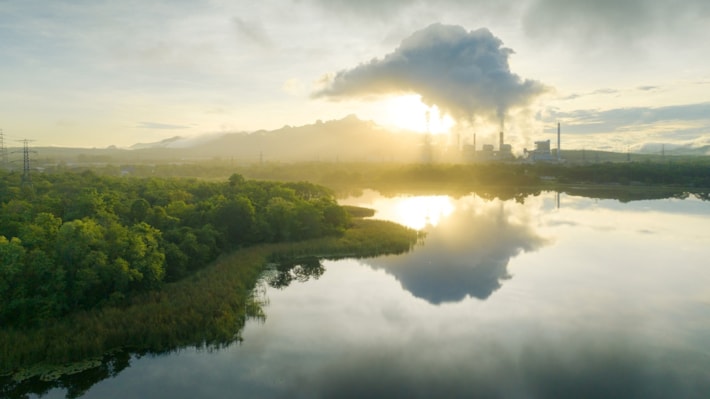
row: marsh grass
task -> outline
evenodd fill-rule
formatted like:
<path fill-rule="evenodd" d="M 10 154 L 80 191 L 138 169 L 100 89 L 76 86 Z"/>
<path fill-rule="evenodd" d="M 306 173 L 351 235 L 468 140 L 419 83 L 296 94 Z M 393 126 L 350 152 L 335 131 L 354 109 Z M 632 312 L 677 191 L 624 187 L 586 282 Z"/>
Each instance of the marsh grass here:
<path fill-rule="evenodd" d="M 262 245 L 239 250 L 223 256 L 206 268 L 183 280 L 167 284 L 161 290 L 136 296 L 129 305 L 121 307 L 109 307 L 78 313 L 41 328 L 26 329 L 0 328 L 0 372 L 25 379 L 44 375 L 59 376 L 64 372 L 73 372 L 77 366 L 115 350 L 127 350 L 138 354 L 170 352 L 183 347 L 219 348 L 241 339 L 240 333 L 248 318 L 265 319 L 261 300 L 252 293 L 266 265 L 275 260 L 301 256 L 316 256 L 320 258 L 334 259 L 346 257 L 363 257 L 406 252 L 416 243 L 419 236 L 417 232 L 394 223 L 377 220 L 354 219 L 351 227 L 338 237 L 329 237 L 298 242 Z"/>

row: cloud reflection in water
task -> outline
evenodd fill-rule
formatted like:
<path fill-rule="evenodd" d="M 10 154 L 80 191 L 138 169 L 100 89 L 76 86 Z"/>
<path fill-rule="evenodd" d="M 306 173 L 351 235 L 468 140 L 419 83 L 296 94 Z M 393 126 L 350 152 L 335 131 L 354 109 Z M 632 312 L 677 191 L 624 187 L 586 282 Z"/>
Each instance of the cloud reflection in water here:
<path fill-rule="evenodd" d="M 456 201 L 456 211 L 430 228 L 426 244 L 405 256 L 368 260 L 369 267 L 354 259 L 324 262 L 325 274 L 313 264 L 320 278 L 270 290 L 267 323 L 249 323 L 244 332 L 245 342 L 215 352 L 187 349 L 164 357 L 134 359 L 130 369 L 93 387 L 86 397 L 257 398 L 544 398 L 709 398 L 710 388 L 710 313 L 707 285 L 710 273 L 706 265 L 710 207 L 687 201 L 674 203 L 675 212 L 666 211 L 667 202 L 653 201 L 638 206 L 601 200 L 568 198 L 563 212 L 552 211 L 553 203 L 530 197 L 524 205 L 466 197 Z M 540 236 L 553 237 L 556 245 L 515 260 L 516 279 L 487 302 L 464 300 L 450 306 L 430 306 L 435 303 L 490 296 L 507 276 L 510 260 L 523 252 L 539 249 L 549 241 Z M 614 233 L 598 228 L 600 224 L 616 224 Z M 306 276 L 303 268 L 293 277 Z M 656 234 L 639 234 L 642 229 Z"/>
<path fill-rule="evenodd" d="M 537 342 L 530 342 L 518 352 L 483 340 L 476 342 L 454 342 L 458 352 L 445 357 L 439 356 L 440 345 L 422 345 L 417 349 L 411 346 L 403 353 L 383 348 L 378 352 L 364 352 L 330 365 L 309 382 L 319 393 L 317 397 L 359 398 L 363 397 L 454 398 L 657 398 L 675 397 L 699 398 L 710 389 L 710 384 L 704 377 L 705 372 L 700 367 L 676 368 L 678 364 L 666 365 L 653 360 L 659 353 L 649 353 L 652 349 L 621 341 L 602 342 L 589 336 L 577 338 L 577 342 L 554 342 L 544 339 Z"/>
<path fill-rule="evenodd" d="M 367 260 L 366 263 L 376 269 L 382 269 L 395 277 L 403 287 L 417 297 L 424 299 L 433 304 L 461 301 L 468 296 L 486 300 L 495 290 L 501 287 L 501 281 L 510 278 L 507 269 L 509 260 L 522 252 L 536 250 L 545 244 L 546 240 L 538 235 L 525 220 L 518 219 L 501 203 L 469 203 L 460 205 L 448 217 L 444 218 L 435 226 L 429 226 L 424 244 L 410 253 Z"/>

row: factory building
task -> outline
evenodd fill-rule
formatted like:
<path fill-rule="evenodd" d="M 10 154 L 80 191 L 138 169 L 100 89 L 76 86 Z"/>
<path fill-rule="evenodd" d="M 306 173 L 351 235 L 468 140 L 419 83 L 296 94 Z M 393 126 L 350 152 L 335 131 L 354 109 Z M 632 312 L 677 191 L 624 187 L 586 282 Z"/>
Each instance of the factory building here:
<path fill-rule="evenodd" d="M 504 142 L 504 133 L 500 131 L 499 138 L 499 142 L 498 151 L 495 150 L 495 146 L 492 144 L 484 144 L 479 152 L 476 146 L 476 134 L 473 135 L 473 145 L 463 145 L 463 154 L 465 159 L 473 161 L 488 161 L 513 160 L 514 158 L 511 145 Z"/>
<path fill-rule="evenodd" d="M 466 144 L 461 147 L 463 159 L 474 162 L 489 161 L 512 161 L 516 160 L 510 144 L 506 144 L 504 138 L 504 134 L 501 130 L 499 134 L 498 150 L 496 151 L 494 144 L 484 144 L 479 151 L 476 145 L 476 133 L 472 137 L 472 144 Z M 536 162 L 562 162 L 561 155 L 561 132 L 560 125 L 558 122 L 557 131 L 557 150 L 554 154 L 551 148 L 551 140 L 534 141 L 534 149 L 530 150 L 524 148 L 524 155 L 521 161 Z"/>
<path fill-rule="evenodd" d="M 535 148 L 532 150 L 524 149 L 525 159 L 531 162 L 561 162 L 561 132 L 560 123 L 557 124 L 557 149 L 555 157 L 552 154 L 551 149 L 550 140 L 538 141 L 534 141 Z"/>
<path fill-rule="evenodd" d="M 536 147 L 532 150 L 524 149 L 524 153 L 527 160 L 534 162 L 552 162 L 556 160 L 552 155 L 550 148 L 550 140 L 546 140 L 542 141 L 537 141 L 534 143 Z"/>

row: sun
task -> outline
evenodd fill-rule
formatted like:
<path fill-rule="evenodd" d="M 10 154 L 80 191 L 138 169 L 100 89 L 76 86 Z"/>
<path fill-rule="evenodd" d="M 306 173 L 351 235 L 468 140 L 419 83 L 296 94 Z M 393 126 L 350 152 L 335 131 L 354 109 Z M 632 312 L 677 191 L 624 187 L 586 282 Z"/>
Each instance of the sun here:
<path fill-rule="evenodd" d="M 421 102 L 421 96 L 413 94 L 393 97 L 385 101 L 387 124 L 399 128 L 424 133 L 440 134 L 449 132 L 454 123 L 453 119 L 449 116 L 441 113 L 437 106 L 429 106 Z"/>

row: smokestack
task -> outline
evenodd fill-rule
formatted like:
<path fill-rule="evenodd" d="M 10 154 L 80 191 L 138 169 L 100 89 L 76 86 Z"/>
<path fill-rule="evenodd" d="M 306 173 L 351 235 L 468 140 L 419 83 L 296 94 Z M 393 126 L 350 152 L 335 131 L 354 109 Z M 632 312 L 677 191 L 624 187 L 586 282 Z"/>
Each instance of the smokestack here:
<path fill-rule="evenodd" d="M 504 134 L 502 130 L 499 135 L 500 140 L 499 147 L 499 151 L 503 152 L 504 138 Z"/>
<path fill-rule="evenodd" d="M 561 140 L 561 133 L 560 124 L 558 121 L 557 134 L 557 161 L 559 162 L 561 159 L 561 146 L 560 148 Z"/>
<path fill-rule="evenodd" d="M 476 133 L 474 133 L 473 136 L 473 149 L 475 153 L 476 151 Z"/>

